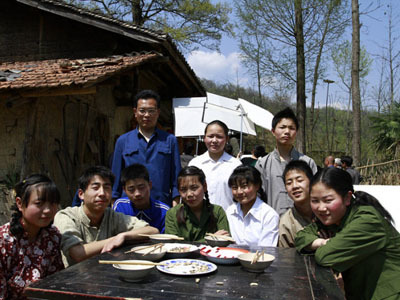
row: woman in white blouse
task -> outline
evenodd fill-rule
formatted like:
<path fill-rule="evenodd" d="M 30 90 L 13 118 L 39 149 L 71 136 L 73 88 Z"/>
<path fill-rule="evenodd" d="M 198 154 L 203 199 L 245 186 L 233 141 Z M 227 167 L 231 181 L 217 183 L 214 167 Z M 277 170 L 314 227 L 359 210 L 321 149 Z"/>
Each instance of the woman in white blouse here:
<path fill-rule="evenodd" d="M 274 209 L 265 203 L 257 196 L 257 192 L 261 189 L 261 177 L 259 172 L 254 167 L 246 166 L 239 166 L 234 170 L 229 179 L 228 183 L 232 190 L 233 196 L 235 203 L 230 206 L 226 212 L 228 218 L 231 234 L 238 245 L 246 245 L 250 247 L 255 246 L 277 246 L 279 235 L 278 227 L 279 225 L 279 216 Z"/>
<path fill-rule="evenodd" d="M 205 174 L 208 187 L 209 198 L 211 203 L 222 206 L 225 210 L 233 203 L 231 190 L 228 185 L 229 176 L 236 167 L 242 164 L 239 160 L 226 153 L 224 150 L 228 140 L 228 127 L 222 121 L 216 120 L 211 122 L 206 126 L 204 140 L 207 150 L 204 154 L 196 157 L 189 162 L 189 166 L 195 166 L 201 169 Z"/>

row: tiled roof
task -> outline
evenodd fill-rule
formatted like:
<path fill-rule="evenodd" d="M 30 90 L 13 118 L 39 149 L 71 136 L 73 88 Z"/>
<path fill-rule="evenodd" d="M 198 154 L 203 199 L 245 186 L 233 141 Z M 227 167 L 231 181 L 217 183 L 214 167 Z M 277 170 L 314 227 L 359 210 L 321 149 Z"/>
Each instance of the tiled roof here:
<path fill-rule="evenodd" d="M 122 72 L 161 56 L 160 54 L 149 52 L 150 53 L 139 54 L 132 56 L 115 56 L 104 58 L 96 58 L 72 60 L 64 59 L 24 62 L 0 63 L 0 92 L 7 92 L 21 89 L 44 88 L 52 88 L 76 86 L 89 86 L 98 82 L 104 80 L 117 73 Z"/>

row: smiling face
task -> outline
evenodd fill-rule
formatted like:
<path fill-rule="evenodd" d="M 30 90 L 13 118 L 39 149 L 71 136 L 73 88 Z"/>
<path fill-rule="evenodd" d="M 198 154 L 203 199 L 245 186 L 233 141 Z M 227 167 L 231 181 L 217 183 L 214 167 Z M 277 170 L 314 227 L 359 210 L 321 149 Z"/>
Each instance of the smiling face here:
<path fill-rule="evenodd" d="M 94 175 L 91 179 L 85 191 L 79 188 L 78 194 L 79 198 L 83 201 L 83 209 L 87 215 L 92 214 L 103 214 L 105 209 L 109 206 L 112 196 L 112 185 L 110 179 L 104 178 L 98 175 Z"/>
<path fill-rule="evenodd" d="M 275 138 L 278 145 L 286 146 L 290 146 L 293 145 L 296 137 L 297 131 L 295 122 L 291 119 L 283 118 L 278 123 L 275 128 L 274 127 L 271 131 Z"/>
<path fill-rule="evenodd" d="M 251 208 L 255 202 L 257 197 L 257 193 L 260 187 L 257 183 L 257 185 L 247 181 L 246 179 L 242 178 L 243 179 L 238 179 L 235 183 L 231 185 L 231 188 L 234 199 L 238 202 L 239 202 L 243 209 L 244 207 Z"/>
<path fill-rule="evenodd" d="M 204 141 L 210 155 L 215 156 L 220 156 L 223 154 L 227 140 L 228 137 L 226 135 L 223 128 L 220 125 L 216 124 L 211 124 L 213 125 L 209 125 L 205 134 Z"/>
<path fill-rule="evenodd" d="M 123 188 L 128 197 L 133 204 L 136 208 L 141 210 L 150 208 L 150 193 L 152 184 L 144 179 L 140 178 L 135 179 L 127 180 L 124 187 Z"/>
<path fill-rule="evenodd" d="M 311 207 L 313 212 L 323 224 L 327 226 L 335 224 L 339 225 L 346 212 L 347 208 L 350 204 L 351 194 L 352 196 L 351 190 L 343 197 L 337 193 L 334 189 L 330 188 L 323 183 L 319 182 L 312 186 L 310 195 L 311 203 Z"/>
<path fill-rule="evenodd" d="M 299 170 L 294 169 L 287 172 L 285 178 L 285 186 L 289 196 L 295 203 L 301 204 L 309 202 L 310 193 L 309 188 L 310 184 L 310 180 L 308 178 L 305 173 Z"/>
<path fill-rule="evenodd" d="M 199 180 L 198 176 L 186 176 L 179 179 L 178 185 L 178 189 L 181 197 L 184 203 L 192 209 L 201 209 L 203 204 L 204 194 L 206 190 L 207 192 L 207 187 L 206 183 L 202 184 Z"/>
<path fill-rule="evenodd" d="M 46 227 L 53 221 L 54 217 L 58 210 L 58 203 L 51 203 L 42 197 L 40 190 L 38 193 L 38 189 L 34 189 L 31 193 L 28 202 L 26 206 L 23 205 L 20 197 L 16 198 L 17 207 L 21 211 L 22 215 L 21 223 L 25 229 L 29 232 L 37 232 L 41 228 Z"/>
<path fill-rule="evenodd" d="M 157 106 L 157 102 L 154 98 L 150 98 L 148 99 L 142 99 L 138 100 L 137 105 L 137 107 L 133 108 L 134 114 L 138 123 L 140 129 L 146 131 L 153 130 L 156 126 L 160 112 L 159 108 Z"/>

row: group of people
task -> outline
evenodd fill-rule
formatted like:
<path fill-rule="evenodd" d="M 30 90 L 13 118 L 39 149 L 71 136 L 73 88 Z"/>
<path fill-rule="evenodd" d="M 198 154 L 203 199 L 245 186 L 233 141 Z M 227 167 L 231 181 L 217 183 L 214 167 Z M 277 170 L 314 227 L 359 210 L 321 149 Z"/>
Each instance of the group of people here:
<path fill-rule="evenodd" d="M 354 191 L 351 174 L 339 168 L 325 168 L 318 172 L 314 160 L 296 150 L 294 144 L 299 123 L 292 110 L 287 108 L 277 113 L 272 120 L 272 133 L 276 140 L 276 148 L 270 153 L 256 160 L 254 166 L 242 165 L 241 161 L 224 152 L 228 139 L 228 127 L 217 119 L 205 127 L 204 141 L 207 151 L 189 161 L 186 167 L 181 168 L 177 139 L 173 135 L 156 128 L 160 107 L 160 98 L 154 91 L 142 91 L 135 98 L 133 111 L 139 127 L 117 138 L 111 170 L 103 166 L 89 167 L 80 177 L 77 195 L 83 203 L 57 211 L 61 197 L 54 183 L 45 175 L 31 175 L 15 186 L 16 199 L 12 221 L 0 227 L 0 299 L 22 299 L 24 287 L 34 281 L 95 255 L 121 246 L 125 241 L 146 239 L 142 236 L 162 232 L 176 234 L 188 241 L 203 242 L 206 234 L 231 235 L 238 245 L 263 246 L 295 247 L 301 253 L 315 253 L 316 261 L 342 275 L 347 299 L 396 299 L 400 297 L 400 235 L 393 226 L 390 214 L 370 194 Z"/>

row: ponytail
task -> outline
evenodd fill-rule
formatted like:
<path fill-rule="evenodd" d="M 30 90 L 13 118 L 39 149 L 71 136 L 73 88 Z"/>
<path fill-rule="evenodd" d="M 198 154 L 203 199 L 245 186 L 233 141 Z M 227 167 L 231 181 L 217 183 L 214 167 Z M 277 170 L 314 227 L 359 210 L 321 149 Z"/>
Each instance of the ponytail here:
<path fill-rule="evenodd" d="M 208 232 L 210 232 L 214 233 L 217 229 L 217 221 L 214 215 L 213 210 L 213 205 L 210 203 L 209 198 L 208 191 L 205 191 L 204 196 L 205 196 L 204 203 L 210 215 L 210 219 L 208 223 Z"/>
<path fill-rule="evenodd" d="M 353 194 L 354 196 L 352 200 L 353 204 L 357 206 L 364 205 L 368 205 L 374 207 L 385 219 L 391 223 L 394 223 L 393 219 L 389 212 L 385 209 L 375 197 L 365 192 L 361 191 L 358 191 Z"/>

